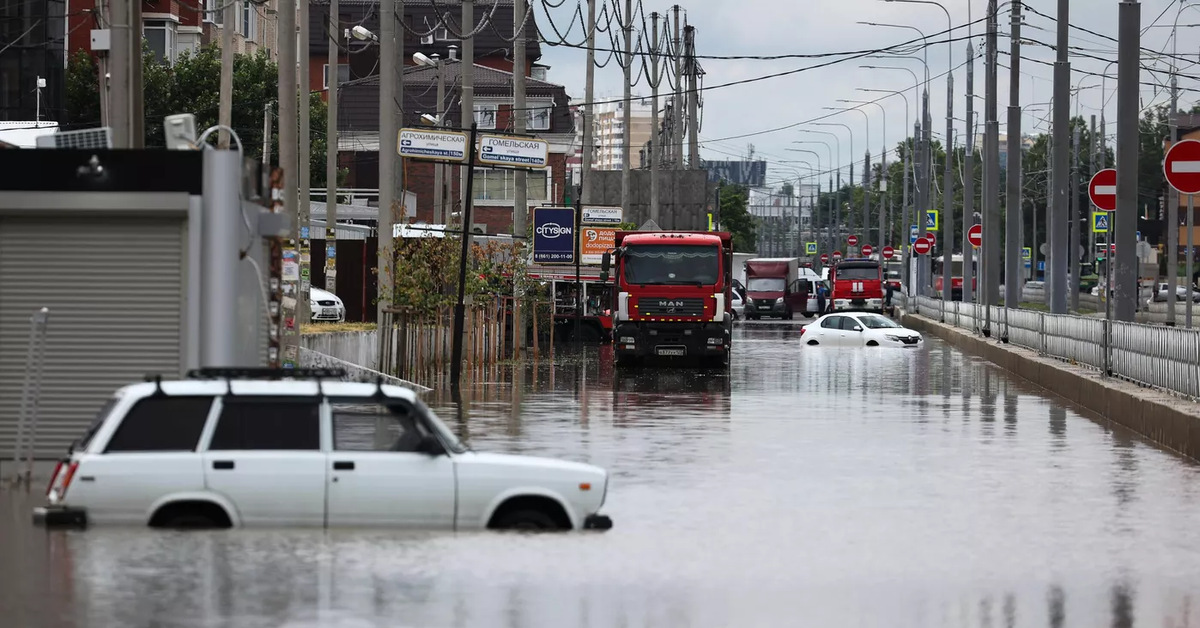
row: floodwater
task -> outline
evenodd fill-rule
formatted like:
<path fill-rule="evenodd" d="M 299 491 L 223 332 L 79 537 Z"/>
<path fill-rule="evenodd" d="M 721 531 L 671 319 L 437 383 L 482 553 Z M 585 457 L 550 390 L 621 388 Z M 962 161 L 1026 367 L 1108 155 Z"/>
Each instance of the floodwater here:
<path fill-rule="evenodd" d="M 491 533 L 408 533 L 374 530 L 234 530 L 199 534 L 122 528 L 50 533 L 29 526 L 29 502 L 12 494 L 0 497 L 0 626 L 339 626 L 544 626 L 549 627 L 770 626 L 1119 626 L 1184 627 L 1200 620 L 1200 466 L 1095 420 L 935 340 L 921 350 L 801 348 L 796 325 L 758 325 L 739 329 L 731 374 L 701 371 L 647 370 L 620 378 L 596 352 L 498 373 L 469 391 L 465 409 L 436 395 L 430 405 L 478 449 L 579 459 L 606 466 L 614 473 L 606 509 L 616 524 L 610 532 L 532 536 Z"/>

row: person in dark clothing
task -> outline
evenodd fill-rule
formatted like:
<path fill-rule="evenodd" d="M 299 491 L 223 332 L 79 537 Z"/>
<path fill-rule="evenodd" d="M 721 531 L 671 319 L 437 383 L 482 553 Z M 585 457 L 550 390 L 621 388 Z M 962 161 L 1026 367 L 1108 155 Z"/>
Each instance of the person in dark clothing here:
<path fill-rule="evenodd" d="M 817 310 L 818 315 L 822 315 L 825 313 L 826 305 L 825 289 L 823 283 L 819 283 L 816 288 Z"/>
<path fill-rule="evenodd" d="M 895 289 L 893 284 L 889 281 L 885 281 L 885 307 L 891 307 L 892 305 L 894 291 Z"/>

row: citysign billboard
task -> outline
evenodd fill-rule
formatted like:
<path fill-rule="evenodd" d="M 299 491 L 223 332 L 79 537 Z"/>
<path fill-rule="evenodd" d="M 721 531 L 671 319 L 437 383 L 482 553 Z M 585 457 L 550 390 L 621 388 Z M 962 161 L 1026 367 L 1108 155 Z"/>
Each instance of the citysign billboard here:
<path fill-rule="evenodd" d="M 575 241 L 575 208 L 567 207 L 536 207 L 534 211 L 534 226 L 533 259 L 534 263 L 569 264 L 574 263 Z"/>

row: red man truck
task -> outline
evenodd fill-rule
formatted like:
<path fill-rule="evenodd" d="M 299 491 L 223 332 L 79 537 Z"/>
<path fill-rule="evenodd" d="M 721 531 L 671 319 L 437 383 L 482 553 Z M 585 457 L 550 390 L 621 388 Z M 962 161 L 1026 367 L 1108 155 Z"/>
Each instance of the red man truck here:
<path fill-rule="evenodd" d="M 614 255 L 605 254 L 601 264 L 603 279 L 611 269 L 615 272 L 612 311 L 614 352 L 618 366 L 633 366 L 648 358 L 665 358 L 673 360 L 697 360 L 712 366 L 728 367 L 732 324 L 732 235 L 720 232 L 635 232 L 616 233 Z"/>
<path fill-rule="evenodd" d="M 871 259 L 851 259 L 838 262 L 832 269 L 830 274 L 832 307 L 833 311 L 872 311 L 882 313 L 884 309 L 885 292 L 882 267 L 878 260 Z"/>

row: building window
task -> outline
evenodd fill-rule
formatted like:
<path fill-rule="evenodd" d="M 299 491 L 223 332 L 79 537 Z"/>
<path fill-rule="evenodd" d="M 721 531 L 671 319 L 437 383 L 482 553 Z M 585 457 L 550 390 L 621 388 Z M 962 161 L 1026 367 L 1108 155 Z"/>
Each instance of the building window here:
<path fill-rule="evenodd" d="M 247 0 L 243 2 L 242 8 L 241 33 L 246 40 L 255 41 L 257 29 L 257 14 L 254 3 Z"/>
<path fill-rule="evenodd" d="M 527 129 L 533 131 L 545 131 L 550 129 L 550 124 L 552 111 L 552 107 L 532 107 L 528 112 Z"/>
<path fill-rule="evenodd" d="M 508 170 L 476 169 L 473 184 L 473 196 L 475 200 L 512 201 L 515 197 L 515 171 Z M 549 198 L 548 189 L 548 178 L 549 170 L 532 170 L 527 173 L 527 200 L 531 202 L 537 201 L 544 202 Z"/>
<path fill-rule="evenodd" d="M 455 41 L 458 39 L 453 37 L 446 27 L 443 26 L 436 29 L 434 33 L 434 37 L 435 41 Z"/>
<path fill-rule="evenodd" d="M 170 64 L 174 62 L 175 50 L 174 23 L 163 20 L 149 20 L 144 22 L 143 31 L 144 37 L 155 58 L 159 63 Z"/>
<path fill-rule="evenodd" d="M 205 0 L 204 6 L 205 10 L 203 16 L 204 21 L 213 23 L 218 25 L 223 23 L 225 5 L 226 1 L 233 1 L 231 0 Z"/>
<path fill-rule="evenodd" d="M 494 104 L 476 104 L 474 107 L 474 116 L 475 122 L 480 129 L 496 129 L 496 122 L 498 106 Z"/>
<path fill-rule="evenodd" d="M 338 64 L 338 84 L 341 85 L 350 81 L 350 66 L 347 64 Z M 329 64 L 323 64 L 323 89 L 329 89 Z"/>
<path fill-rule="evenodd" d="M 547 68 L 541 67 L 533 67 L 531 71 L 531 77 L 535 80 L 541 81 L 545 81 L 547 77 Z"/>

